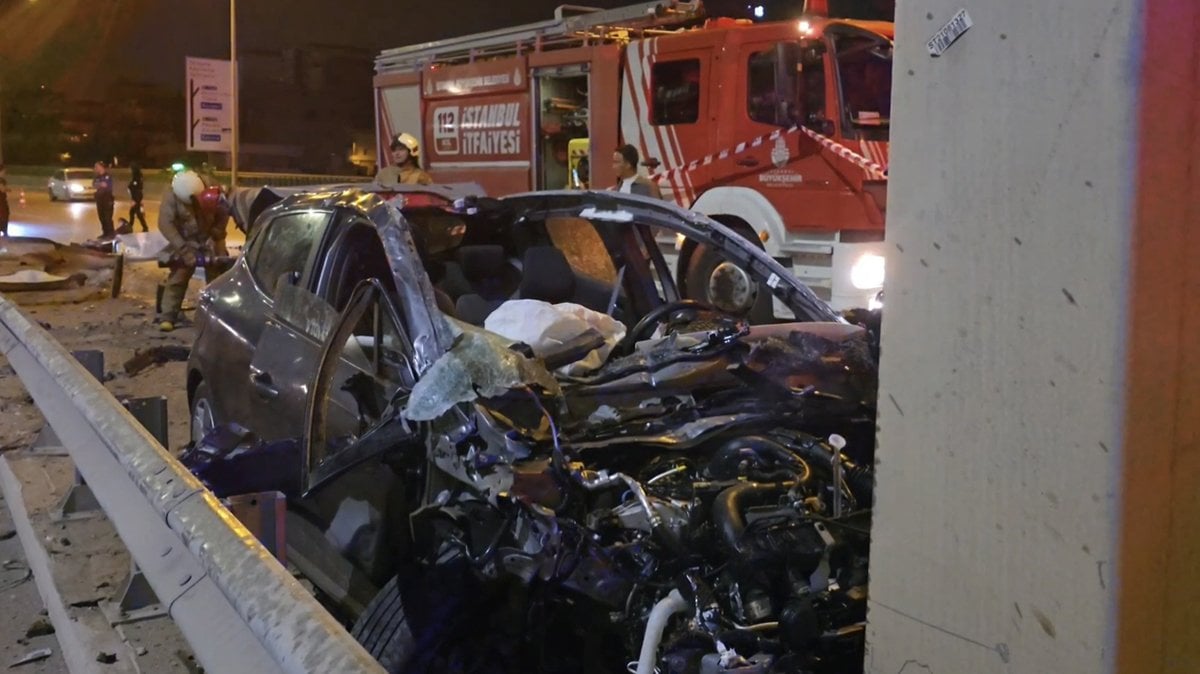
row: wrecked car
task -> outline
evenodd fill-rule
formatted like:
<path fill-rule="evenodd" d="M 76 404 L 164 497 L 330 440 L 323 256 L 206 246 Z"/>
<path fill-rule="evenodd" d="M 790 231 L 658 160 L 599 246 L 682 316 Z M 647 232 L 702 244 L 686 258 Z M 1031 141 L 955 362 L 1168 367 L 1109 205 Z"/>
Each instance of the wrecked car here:
<path fill-rule="evenodd" d="M 195 442 L 183 461 L 220 497 L 279 490 L 288 498 L 288 557 L 372 654 L 391 672 L 860 672 L 863 658 L 876 369 L 862 329 L 846 323 L 777 263 L 726 227 L 700 215 L 642 197 L 594 192 L 533 193 L 498 200 L 412 192 L 388 198 L 361 190 L 293 195 L 263 212 L 235 269 L 204 290 L 187 382 Z M 665 232 L 690 238 L 722 254 L 702 300 L 681 295 L 655 239 Z"/>

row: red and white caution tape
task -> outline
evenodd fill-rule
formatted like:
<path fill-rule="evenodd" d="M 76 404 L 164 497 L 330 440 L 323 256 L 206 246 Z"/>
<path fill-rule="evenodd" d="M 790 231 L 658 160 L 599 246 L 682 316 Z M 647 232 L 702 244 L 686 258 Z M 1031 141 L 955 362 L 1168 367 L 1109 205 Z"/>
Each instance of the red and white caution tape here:
<path fill-rule="evenodd" d="M 855 152 L 849 148 L 836 142 L 831 139 L 808 128 L 801 126 L 799 129 L 809 137 L 836 155 L 852 163 L 866 171 L 876 179 L 887 179 L 887 171 L 885 167 Z"/>
<path fill-rule="evenodd" d="M 859 154 L 847 147 L 811 129 L 801 126 L 794 126 L 785 130 L 779 129 L 744 142 L 739 143 L 735 146 L 690 162 L 672 169 L 651 174 L 650 178 L 657 181 L 676 179 L 685 173 L 693 171 L 700 167 L 741 154 L 751 149 L 759 147 L 765 142 L 801 132 L 841 158 L 868 172 L 875 179 L 887 179 L 887 169 L 878 163 Z"/>

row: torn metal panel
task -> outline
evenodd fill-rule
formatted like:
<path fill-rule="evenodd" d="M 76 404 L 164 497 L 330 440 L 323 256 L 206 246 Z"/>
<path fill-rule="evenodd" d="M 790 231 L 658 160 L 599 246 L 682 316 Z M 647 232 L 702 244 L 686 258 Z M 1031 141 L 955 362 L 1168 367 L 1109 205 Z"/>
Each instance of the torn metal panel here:
<path fill-rule="evenodd" d="M 430 368 L 450 346 L 454 336 L 450 327 L 435 301 L 432 284 L 417 255 L 411 229 L 397 208 L 390 204 L 381 203 L 371 209 L 369 217 L 378 229 L 402 301 L 400 305 L 413 343 L 413 362 L 418 374 Z"/>

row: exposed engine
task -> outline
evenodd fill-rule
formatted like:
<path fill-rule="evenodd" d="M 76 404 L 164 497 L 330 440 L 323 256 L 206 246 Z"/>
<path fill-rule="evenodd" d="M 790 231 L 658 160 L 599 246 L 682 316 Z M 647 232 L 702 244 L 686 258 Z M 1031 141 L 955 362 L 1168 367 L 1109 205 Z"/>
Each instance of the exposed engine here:
<path fill-rule="evenodd" d="M 642 674 L 852 672 L 862 670 L 871 476 L 834 448 L 845 443 L 838 435 L 824 441 L 795 430 L 720 432 L 686 449 L 647 445 L 577 451 L 568 458 L 557 444 L 548 458 L 536 452 L 514 464 L 510 482 L 493 495 L 451 487 L 412 519 L 418 540 L 428 543 L 427 567 L 463 565 L 490 582 L 517 579 L 527 609 L 510 617 L 527 624 L 513 633 L 526 642 L 523 654 L 530 671 L 627 671 Z M 461 470 L 486 455 L 458 446 L 454 469 Z"/>

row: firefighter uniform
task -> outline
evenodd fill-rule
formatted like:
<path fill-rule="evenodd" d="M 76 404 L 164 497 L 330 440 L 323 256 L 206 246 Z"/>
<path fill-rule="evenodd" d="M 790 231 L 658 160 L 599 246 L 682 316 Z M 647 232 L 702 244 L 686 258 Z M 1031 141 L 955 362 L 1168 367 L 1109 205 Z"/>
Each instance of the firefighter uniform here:
<path fill-rule="evenodd" d="M 390 147 L 392 155 L 393 164 L 383 168 L 377 172 L 375 179 L 377 183 L 387 186 L 402 184 L 407 185 L 433 185 L 432 177 L 420 168 L 420 145 L 416 137 L 407 133 L 401 133 L 393 138 Z"/>
<path fill-rule="evenodd" d="M 194 273 L 197 259 L 201 255 L 208 259 L 218 256 L 227 256 L 226 231 L 228 212 L 217 211 L 209 213 L 200 209 L 194 199 L 184 202 L 169 187 L 162 199 L 159 212 L 159 229 L 169 243 L 160 258 L 164 261 L 174 260 L 182 264 L 172 269 L 164 284 L 159 313 L 157 320 L 163 329 L 172 329 L 179 319 L 179 313 L 188 284 Z M 211 281 L 220 270 L 210 264 L 206 268 L 206 278 Z"/>
<path fill-rule="evenodd" d="M 380 170 L 376 177 L 376 182 L 385 185 L 408 184 L 431 185 L 433 181 L 429 174 L 420 168 L 409 164 L 402 166 L 388 166 Z"/>

